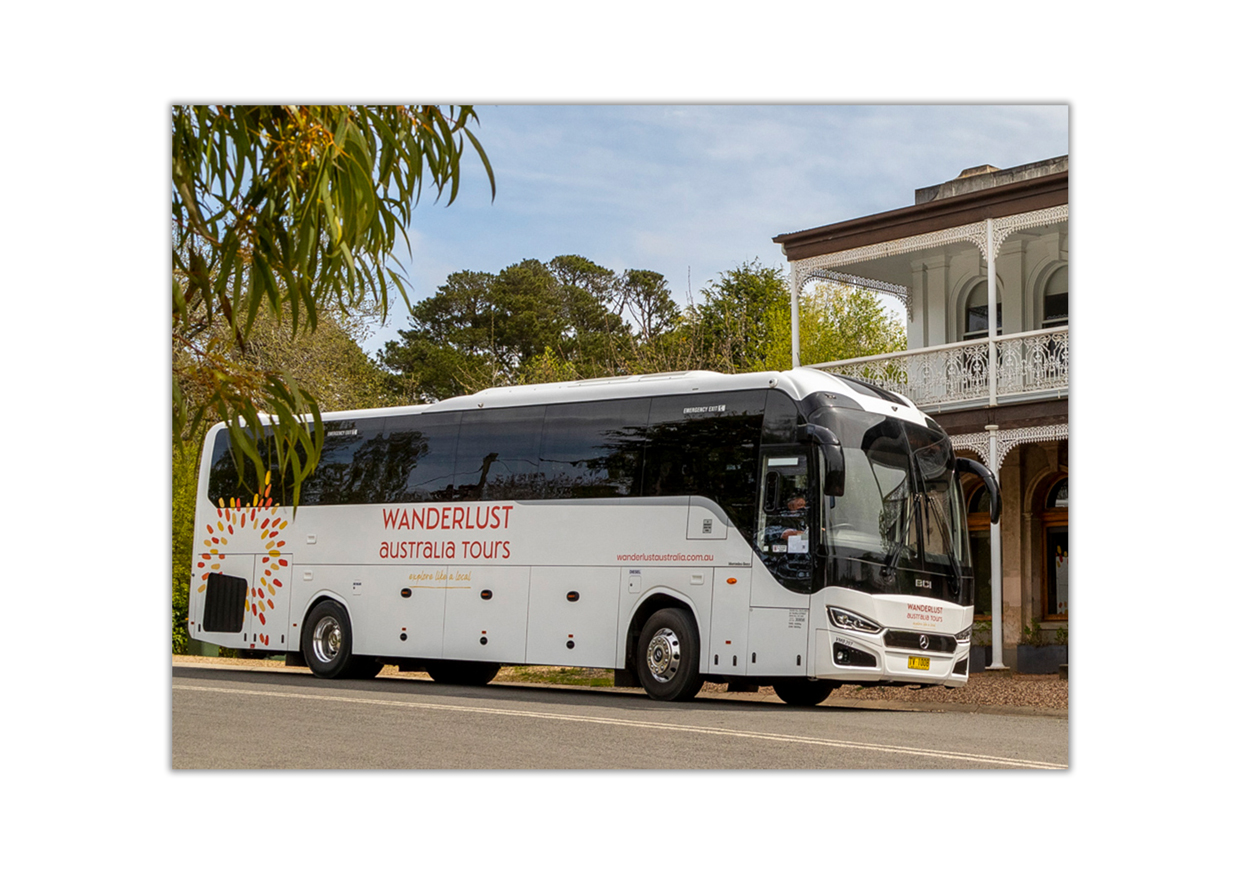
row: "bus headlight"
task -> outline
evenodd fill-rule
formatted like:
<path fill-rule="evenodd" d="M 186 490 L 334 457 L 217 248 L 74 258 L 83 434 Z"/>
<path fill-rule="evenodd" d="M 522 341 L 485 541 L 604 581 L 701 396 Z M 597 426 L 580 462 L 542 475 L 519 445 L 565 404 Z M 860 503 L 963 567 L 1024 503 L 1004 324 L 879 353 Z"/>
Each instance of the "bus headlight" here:
<path fill-rule="evenodd" d="M 828 607 L 828 613 L 832 624 L 843 629 L 873 634 L 881 632 L 881 627 L 872 621 L 863 617 L 836 607 Z"/>
<path fill-rule="evenodd" d="M 970 641 L 971 637 L 972 625 L 955 635 L 956 640 L 961 643 L 966 643 Z"/>

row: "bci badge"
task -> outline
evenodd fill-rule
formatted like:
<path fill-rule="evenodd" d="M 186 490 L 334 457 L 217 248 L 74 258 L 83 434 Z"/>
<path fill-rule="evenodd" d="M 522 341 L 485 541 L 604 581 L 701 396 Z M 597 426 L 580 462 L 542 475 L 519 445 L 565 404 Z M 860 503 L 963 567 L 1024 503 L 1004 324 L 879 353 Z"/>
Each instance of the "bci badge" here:
<path fill-rule="evenodd" d="M 915 579 L 915 585 L 916 587 L 929 589 L 933 587 L 931 581 L 923 579 Z"/>

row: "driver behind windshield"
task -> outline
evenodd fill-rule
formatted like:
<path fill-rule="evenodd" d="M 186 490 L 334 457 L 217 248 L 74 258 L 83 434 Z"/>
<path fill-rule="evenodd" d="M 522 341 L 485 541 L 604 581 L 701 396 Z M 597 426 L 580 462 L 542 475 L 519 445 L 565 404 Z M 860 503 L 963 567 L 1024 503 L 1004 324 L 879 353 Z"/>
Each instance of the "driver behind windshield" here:
<path fill-rule="evenodd" d="M 792 537 L 804 537 L 806 533 L 806 515 L 807 499 L 804 492 L 795 492 L 788 499 L 785 511 L 781 514 L 769 517 L 768 524 L 764 530 L 764 539 L 767 544 L 787 544 Z"/>

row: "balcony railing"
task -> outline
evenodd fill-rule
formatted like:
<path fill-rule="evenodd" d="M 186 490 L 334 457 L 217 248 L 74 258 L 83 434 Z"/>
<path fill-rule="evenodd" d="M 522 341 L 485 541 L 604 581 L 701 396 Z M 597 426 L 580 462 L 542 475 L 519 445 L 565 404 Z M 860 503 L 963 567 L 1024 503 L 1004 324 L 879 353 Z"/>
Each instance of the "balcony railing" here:
<path fill-rule="evenodd" d="M 920 407 L 939 408 L 980 406 L 990 402 L 989 340 L 983 339 L 891 354 L 809 365 L 827 372 L 866 380 L 907 396 Z M 1068 396 L 1069 331 L 1066 327 L 996 337 L 996 402 Z"/>

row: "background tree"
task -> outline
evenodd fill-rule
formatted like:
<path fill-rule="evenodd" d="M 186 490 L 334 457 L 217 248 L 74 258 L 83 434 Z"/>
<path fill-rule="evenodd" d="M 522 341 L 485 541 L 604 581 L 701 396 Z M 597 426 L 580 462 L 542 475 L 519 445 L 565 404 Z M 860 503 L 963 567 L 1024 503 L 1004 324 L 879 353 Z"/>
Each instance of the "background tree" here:
<path fill-rule="evenodd" d="M 772 330 L 780 315 L 790 311 L 790 295 L 782 269 L 764 266 L 755 259 L 723 273 L 703 289 L 703 302 L 688 313 L 687 318 L 697 336 L 702 367 L 728 373 L 747 372 L 765 369 L 766 351 L 773 345 Z"/>
<path fill-rule="evenodd" d="M 413 305 L 409 329 L 385 346 L 380 362 L 396 374 L 407 398 L 424 401 L 471 393 L 492 386 L 695 369 L 740 372 L 789 368 L 791 359 L 790 297 L 783 271 L 752 261 L 721 274 L 704 288 L 702 304 L 679 310 L 662 275 L 652 271 L 628 270 L 621 274 L 576 255 L 567 255 L 543 264 L 533 259 L 519 262 L 494 275 L 467 271 L 453 274 L 434 296 Z M 814 362 L 884 353 L 905 348 L 904 326 L 885 314 L 874 292 L 842 289 L 810 289 L 802 294 L 802 361 Z"/>
<path fill-rule="evenodd" d="M 319 400 L 287 372 L 249 368 L 244 357 L 260 313 L 288 319 L 290 338 L 319 326 L 327 309 L 348 314 L 367 299 L 385 316 L 392 288 L 408 303 L 404 278 L 389 259 L 404 230 L 426 183 L 451 203 L 459 189 L 461 156 L 472 147 L 488 172 L 494 197 L 494 176 L 483 149 L 467 125 L 477 120 L 472 106 L 400 106 L 176 106 L 172 113 L 172 335 L 174 351 L 173 416 L 174 441 L 196 434 L 207 417 L 227 421 L 236 449 L 258 462 L 259 411 L 276 415 L 273 450 L 294 485 L 294 497 L 318 458 L 322 431 L 302 423 L 300 416 L 319 424 Z M 192 395 L 181 392 L 184 385 L 196 386 Z"/>
<path fill-rule="evenodd" d="M 626 270 L 620 282 L 618 291 L 620 311 L 631 319 L 642 342 L 648 342 L 675 326 L 679 312 L 663 275 L 650 270 Z"/>
<path fill-rule="evenodd" d="M 399 332 L 400 340 L 388 342 L 378 357 L 384 366 L 398 375 L 398 381 L 407 400 L 421 401 L 450 397 L 498 384 L 507 377 L 506 352 L 499 347 L 496 339 L 497 321 L 502 321 L 504 314 L 496 310 L 492 297 L 493 274 L 462 271 L 451 275 L 436 294 L 413 305 L 410 310 L 410 328 Z"/>
<path fill-rule="evenodd" d="M 876 292 L 837 283 L 821 283 L 802 291 L 799 302 L 800 320 L 800 360 L 804 363 L 818 363 L 904 351 L 907 347 L 906 329 L 901 321 L 884 310 Z M 791 367 L 791 306 L 770 313 L 760 351 L 760 369 L 782 370 Z"/>
<path fill-rule="evenodd" d="M 576 254 L 554 258 L 546 265 L 558 283 L 558 290 L 567 323 L 566 339 L 571 342 L 552 350 L 550 354 L 559 356 L 575 378 L 590 378 L 624 372 L 631 331 L 621 314 L 621 281 L 613 271 Z M 538 381 L 528 365 L 523 378 L 530 382 Z"/>
<path fill-rule="evenodd" d="M 379 357 L 382 364 L 396 374 L 408 398 L 415 400 L 441 399 L 498 385 L 610 375 L 624 370 L 631 330 L 618 312 L 620 282 L 615 273 L 579 256 L 559 256 L 547 264 L 531 259 L 514 264 L 495 274 L 464 271 L 452 274 L 434 296 L 412 305 L 409 328 L 399 332 L 400 339 L 388 342 Z"/>

